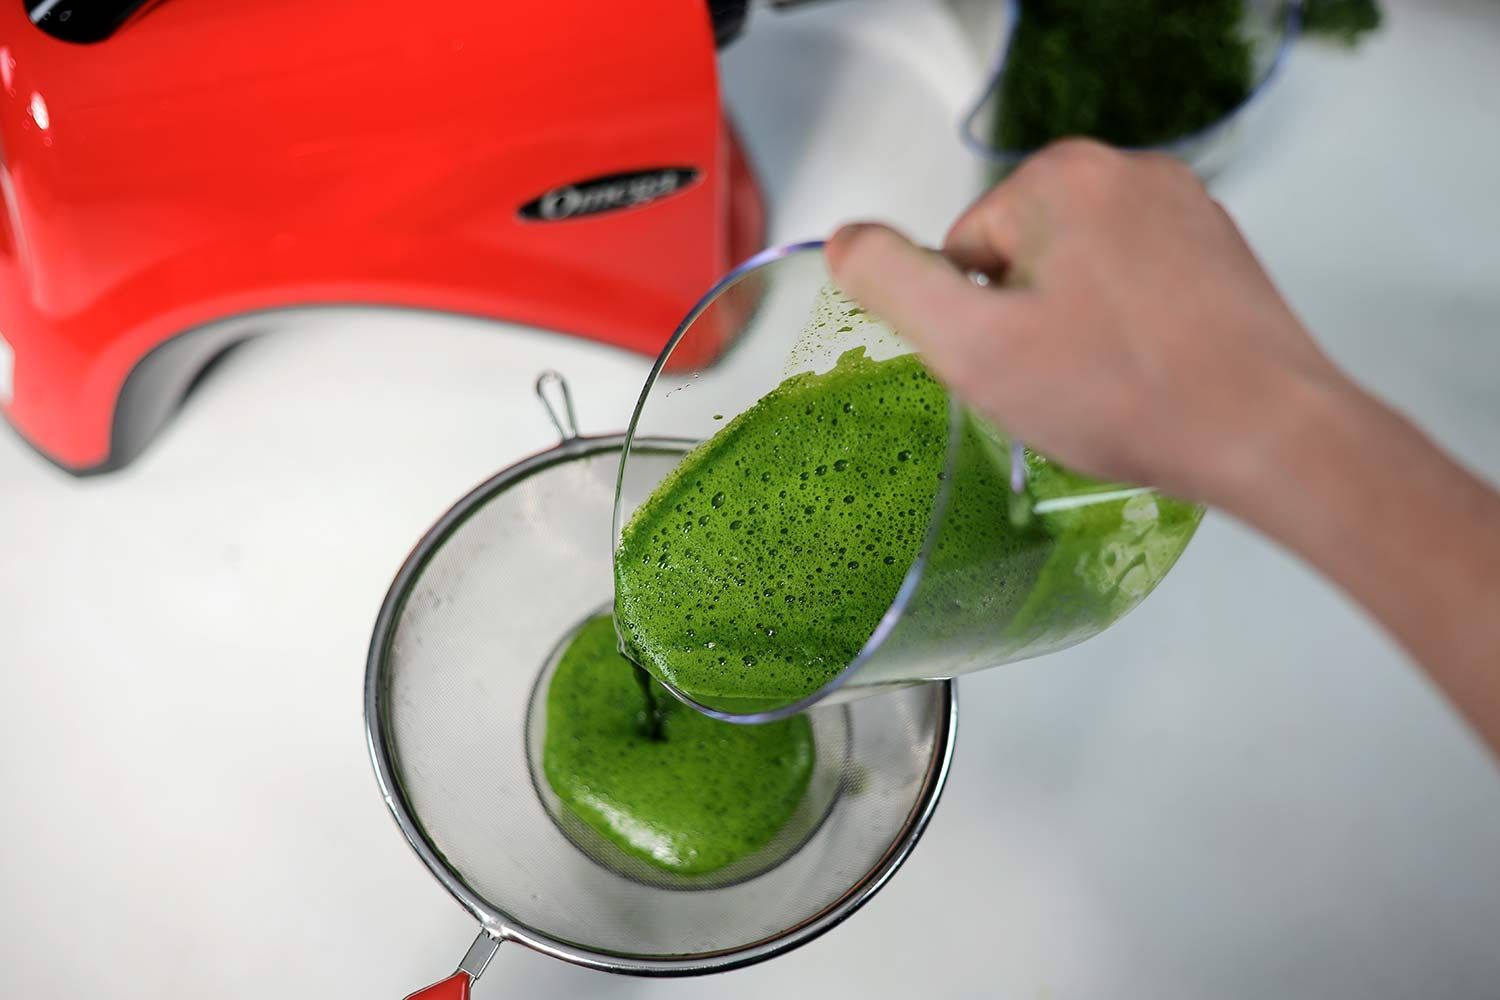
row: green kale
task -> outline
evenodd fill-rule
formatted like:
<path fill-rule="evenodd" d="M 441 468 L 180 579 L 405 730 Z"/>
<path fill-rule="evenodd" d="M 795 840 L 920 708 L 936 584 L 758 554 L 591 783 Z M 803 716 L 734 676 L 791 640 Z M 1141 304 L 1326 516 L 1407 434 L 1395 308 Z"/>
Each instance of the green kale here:
<path fill-rule="evenodd" d="M 1302 18 L 1303 30 L 1310 34 L 1334 39 L 1351 46 L 1357 43 L 1362 35 L 1378 27 L 1381 22 L 1381 12 L 1375 0 L 1304 0 Z"/>
<path fill-rule="evenodd" d="M 1062 136 L 1088 135 L 1119 146 L 1150 146 L 1188 135 L 1224 117 L 1247 97 L 1253 86 L 1253 48 L 1242 32 L 1244 0 L 1024 0 L 1004 68 L 995 134 L 999 148 L 1032 149 Z"/>

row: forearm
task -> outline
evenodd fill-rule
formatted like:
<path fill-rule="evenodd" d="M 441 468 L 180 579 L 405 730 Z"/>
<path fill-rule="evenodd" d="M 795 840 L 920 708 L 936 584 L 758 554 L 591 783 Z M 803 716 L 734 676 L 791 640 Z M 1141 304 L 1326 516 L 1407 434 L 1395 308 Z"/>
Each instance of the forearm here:
<path fill-rule="evenodd" d="M 1218 499 L 1220 506 L 1290 548 L 1348 592 L 1407 649 L 1495 752 L 1500 755 L 1500 494 L 1448 457 L 1407 420 L 1351 385 L 1298 386 L 1281 407 L 1281 429 L 1275 442 L 1263 450 L 1259 469 L 1248 480 L 1229 485 Z"/>

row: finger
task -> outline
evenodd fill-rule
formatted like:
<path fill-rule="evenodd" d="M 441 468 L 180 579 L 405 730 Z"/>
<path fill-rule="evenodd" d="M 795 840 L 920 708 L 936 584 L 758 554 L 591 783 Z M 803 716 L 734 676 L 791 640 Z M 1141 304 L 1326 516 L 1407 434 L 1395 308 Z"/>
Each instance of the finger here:
<path fill-rule="evenodd" d="M 894 229 L 878 224 L 861 224 L 840 229 L 828 243 L 826 254 L 831 273 L 841 289 L 896 330 L 918 342 L 937 326 L 952 326 L 956 318 L 978 314 L 985 293 L 943 256 L 927 248 L 918 246 Z"/>
<path fill-rule="evenodd" d="M 996 186 L 970 206 L 951 227 L 944 241 L 942 252 L 962 268 L 980 272 L 995 280 L 1003 280 L 1014 267 L 1022 252 L 1024 229 L 1020 215 L 1020 199 L 1014 181 L 1008 180 Z"/>
<path fill-rule="evenodd" d="M 842 228 L 827 245 L 827 258 L 836 283 L 848 294 L 913 344 L 938 376 L 956 388 L 972 383 L 979 367 L 991 368 L 997 350 L 1003 350 L 1008 315 L 1019 306 L 1015 293 L 979 287 L 943 256 L 914 244 L 889 227 L 869 224 Z"/>

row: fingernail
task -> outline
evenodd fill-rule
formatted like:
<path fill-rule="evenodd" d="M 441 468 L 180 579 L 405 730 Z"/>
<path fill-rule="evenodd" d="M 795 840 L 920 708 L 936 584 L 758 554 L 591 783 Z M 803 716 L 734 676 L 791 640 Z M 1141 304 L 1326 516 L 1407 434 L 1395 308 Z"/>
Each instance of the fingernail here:
<path fill-rule="evenodd" d="M 835 242 L 843 244 L 849 243 L 863 233 L 878 228 L 877 224 L 868 222 L 853 222 L 841 226 L 834 234 L 830 242 Z"/>
<path fill-rule="evenodd" d="M 878 227 L 874 223 L 862 222 L 854 222 L 842 226 L 833 233 L 825 247 L 825 252 L 830 269 L 836 272 L 840 269 L 844 258 L 855 239 L 861 234 Z"/>

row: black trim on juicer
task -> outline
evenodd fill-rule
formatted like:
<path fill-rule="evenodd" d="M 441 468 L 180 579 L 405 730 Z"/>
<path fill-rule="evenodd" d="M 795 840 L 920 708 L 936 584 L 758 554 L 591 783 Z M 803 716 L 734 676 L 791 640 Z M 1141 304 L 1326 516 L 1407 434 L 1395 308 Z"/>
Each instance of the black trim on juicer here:
<path fill-rule="evenodd" d="M 588 178 L 557 186 L 522 205 L 518 210 L 519 218 L 535 222 L 556 222 L 643 206 L 680 192 L 690 186 L 699 176 L 698 169 L 687 166 L 643 169 Z"/>
<path fill-rule="evenodd" d="M 151 0 L 25 0 L 28 17 L 35 26 L 59 40 L 77 43 L 93 43 L 103 41 L 115 33 L 121 25 Z"/>
<path fill-rule="evenodd" d="M 742 33 L 749 12 L 750 0 L 707 0 L 709 12 L 713 25 L 716 45 L 721 48 L 730 43 Z"/>

